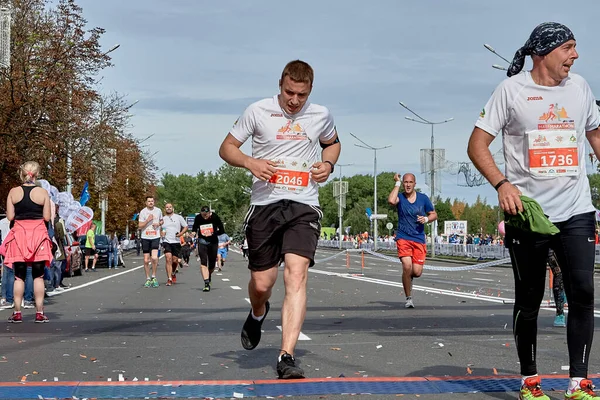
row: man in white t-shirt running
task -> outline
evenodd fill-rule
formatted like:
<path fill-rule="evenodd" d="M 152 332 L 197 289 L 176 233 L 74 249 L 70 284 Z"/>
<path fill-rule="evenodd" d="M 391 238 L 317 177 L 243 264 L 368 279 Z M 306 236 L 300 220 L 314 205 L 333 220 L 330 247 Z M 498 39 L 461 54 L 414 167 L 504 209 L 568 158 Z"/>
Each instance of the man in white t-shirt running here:
<path fill-rule="evenodd" d="M 220 146 L 220 156 L 231 165 L 246 168 L 254 175 L 250 208 L 246 216 L 244 225 L 249 247 L 249 268 L 251 272 L 249 295 L 252 308 L 242 329 L 241 337 L 243 348 L 250 350 L 258 346 L 261 336 L 261 327 L 270 308 L 269 299 L 276 280 L 280 261 L 285 260 L 285 295 L 282 308 L 282 341 L 277 367 L 279 377 L 285 379 L 305 377 L 303 370 L 297 366 L 293 355 L 306 312 L 306 287 L 309 267 L 313 265 L 322 214 L 318 200 L 318 184 L 326 181 L 333 170 L 341 149 L 333 118 L 326 107 L 308 102 L 312 87 L 314 74 L 310 65 L 297 59 L 287 64 L 279 80 L 280 94 L 249 105 Z M 252 156 L 246 155 L 239 149 L 248 138 L 252 138 Z"/>
<path fill-rule="evenodd" d="M 590 88 L 582 77 L 569 71 L 578 57 L 574 35 L 567 27 L 550 21 L 535 28 L 526 44 L 517 51 L 508 71 L 509 78 L 500 83 L 481 113 L 469 141 L 468 153 L 475 166 L 497 190 L 499 203 L 505 213 L 514 215 L 524 210 L 520 195 L 535 199 L 560 232 L 553 236 L 528 231 L 506 224 L 505 242 L 511 257 L 515 282 L 515 302 L 513 314 L 513 328 L 522 376 L 520 399 L 549 399 L 541 390 L 536 361 L 537 321 L 540 306 L 545 290 L 546 263 L 549 249 L 553 249 L 562 270 L 569 307 L 567 342 L 569 352 L 570 380 L 564 399 L 600 399 L 593 392 L 592 382 L 587 379 L 589 358 L 594 330 L 594 297 L 595 217 L 586 170 L 586 137 L 596 155 L 600 157 L 600 115 Z M 504 175 L 497 167 L 488 147 L 498 134 L 502 134 L 506 169 Z M 527 54 L 533 59 L 533 70 L 521 73 Z"/>
<path fill-rule="evenodd" d="M 170 286 L 174 283 L 176 283 L 176 268 L 178 267 L 181 256 L 181 236 L 183 236 L 188 229 L 187 224 L 182 216 L 174 213 L 174 209 L 172 203 L 167 203 L 165 206 L 165 215 L 163 218 L 163 228 L 164 234 L 163 243 L 166 265 L 167 281 L 166 286 Z"/>
<path fill-rule="evenodd" d="M 163 218 L 162 211 L 154 206 L 155 200 L 153 196 L 147 196 L 146 201 L 146 208 L 140 211 L 139 216 L 139 228 L 141 231 L 141 238 L 142 250 L 144 257 L 144 268 L 146 276 L 146 280 L 144 287 L 159 287 L 156 277 L 158 262 L 158 251 L 160 244 L 160 233 L 163 222 Z M 152 275 L 150 275 L 150 261 L 152 264 Z"/>

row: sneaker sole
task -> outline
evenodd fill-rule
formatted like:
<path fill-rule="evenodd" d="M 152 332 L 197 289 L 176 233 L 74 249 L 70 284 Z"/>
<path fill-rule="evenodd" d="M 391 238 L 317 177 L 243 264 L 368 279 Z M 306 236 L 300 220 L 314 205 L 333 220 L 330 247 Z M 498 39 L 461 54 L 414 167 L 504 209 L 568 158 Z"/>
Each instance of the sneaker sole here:
<path fill-rule="evenodd" d="M 262 325 L 266 318 L 270 309 L 270 303 L 267 301 L 265 305 L 265 313 L 261 321 L 259 321 L 260 324 L 257 337 L 257 341 L 253 344 L 250 339 L 247 333 L 246 327 L 246 323 L 251 319 L 253 319 L 252 314 L 251 310 L 244 325 L 241 334 L 241 343 L 243 348 L 247 350 L 252 350 L 257 347 L 260 342 L 262 333 L 261 331 Z"/>
<path fill-rule="evenodd" d="M 46 320 L 40 321 L 36 320 L 33 322 L 38 323 L 48 323 L 49 321 L 50 320 Z"/>
<path fill-rule="evenodd" d="M 24 321 L 20 320 L 22 321 L 16 321 L 10 320 L 7 322 L 12 323 L 21 323 Z"/>
<path fill-rule="evenodd" d="M 293 371 L 292 373 L 282 374 L 279 375 L 279 379 L 303 379 L 305 378 L 304 373 L 303 371 Z"/>
<path fill-rule="evenodd" d="M 290 374 L 280 376 L 279 379 L 304 379 L 304 372 L 300 373 L 298 372 Z"/>

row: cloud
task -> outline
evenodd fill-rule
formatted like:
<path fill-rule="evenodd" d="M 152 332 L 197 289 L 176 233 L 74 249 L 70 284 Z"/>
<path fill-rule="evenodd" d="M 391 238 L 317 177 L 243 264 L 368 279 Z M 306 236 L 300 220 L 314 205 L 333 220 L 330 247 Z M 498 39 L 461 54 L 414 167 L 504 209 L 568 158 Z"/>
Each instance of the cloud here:
<path fill-rule="evenodd" d="M 600 55 L 597 51 L 596 17 L 600 12 L 600 2 L 570 3 L 566 14 L 563 0 L 547 0 L 541 9 L 538 3 L 519 0 L 492 2 L 477 0 L 436 1 L 432 0 L 413 1 L 382 0 L 375 2 L 348 0 L 343 2 L 308 0 L 297 6 L 285 5 L 276 0 L 211 2 L 192 0 L 179 0 L 166 3 L 162 0 L 79 0 L 91 25 L 107 28 L 103 41 L 104 48 L 120 42 L 121 48 L 112 54 L 116 67 L 103 73 L 105 90 L 129 94 L 132 100 L 141 100 L 134 108 L 133 133 L 140 137 L 155 134 L 147 143 L 156 152 L 157 165 L 165 171 L 194 174 L 200 170 L 215 170 L 223 163 L 218 156 L 218 146 L 235 120 L 251 102 L 276 94 L 282 67 L 291 59 L 302 58 L 315 67 L 315 83 L 311 100 L 331 109 L 342 138 L 342 162 L 355 162 L 355 166 L 345 168 L 343 173 L 372 173 L 372 153 L 358 150 L 348 132 L 367 138 L 374 145 L 394 145 L 391 149 L 377 154 L 381 169 L 409 168 L 419 171 L 419 150 L 430 146 L 430 128 L 405 120 L 410 114 L 397 104 L 400 100 L 432 122 L 454 117 L 454 122 L 435 127 L 435 147 L 446 149 L 446 158 L 452 162 L 467 161 L 466 144 L 478 114 L 495 87 L 506 75 L 490 67 L 502 61 L 482 47 L 488 42 L 509 59 L 525 41 L 534 27 L 542 21 L 557 20 L 571 27 L 577 39 L 580 56 L 572 70 L 585 76 L 596 94 L 600 96 L 600 77 L 595 74 Z M 467 188 L 456 186 L 456 176 L 443 176 L 443 193 L 472 201 L 482 192 L 493 202 L 495 192 L 486 187 Z M 501 144 L 497 139 L 492 146 L 495 152 Z"/>

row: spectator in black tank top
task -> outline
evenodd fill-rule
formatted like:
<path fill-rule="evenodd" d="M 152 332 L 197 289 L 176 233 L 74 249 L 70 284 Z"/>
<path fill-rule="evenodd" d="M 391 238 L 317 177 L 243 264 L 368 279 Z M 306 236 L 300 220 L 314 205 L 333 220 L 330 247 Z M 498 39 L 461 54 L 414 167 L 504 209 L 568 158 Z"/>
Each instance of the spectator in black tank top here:
<path fill-rule="evenodd" d="M 47 191 L 35 185 L 40 169 L 36 162 L 30 161 L 22 165 L 19 172 L 23 185 L 11 189 L 8 195 L 6 211 L 8 220 L 15 223 L 5 241 L 6 255 L 5 262 L 14 269 L 15 276 L 14 291 L 14 304 L 15 310 L 8 322 L 17 323 L 22 322 L 21 303 L 28 266 L 32 266 L 32 274 L 34 281 L 34 295 L 36 306 L 36 312 L 35 323 L 49 322 L 43 311 L 44 291 L 44 269 L 49 265 L 52 258 L 52 243 L 48 235 L 46 224 L 51 219 L 50 201 Z"/>

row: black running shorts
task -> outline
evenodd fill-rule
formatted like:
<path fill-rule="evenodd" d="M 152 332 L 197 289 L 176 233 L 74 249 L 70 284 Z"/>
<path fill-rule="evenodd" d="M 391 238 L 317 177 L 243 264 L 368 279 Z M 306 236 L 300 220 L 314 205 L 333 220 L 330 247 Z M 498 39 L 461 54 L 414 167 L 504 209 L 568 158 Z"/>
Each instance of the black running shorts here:
<path fill-rule="evenodd" d="M 158 250 L 160 245 L 160 238 L 151 239 L 147 239 L 141 238 L 142 244 L 142 250 L 143 254 L 147 254 L 151 253 L 152 250 Z"/>
<path fill-rule="evenodd" d="M 248 244 L 249 269 L 256 271 L 262 271 L 278 266 L 285 254 L 289 253 L 307 257 L 310 261 L 310 266 L 314 265 L 314 257 L 321 228 L 320 222 L 323 214 L 319 207 L 288 200 L 283 200 L 265 206 L 251 205 L 245 219 L 244 226 Z"/>
<path fill-rule="evenodd" d="M 181 258 L 181 244 L 179 243 L 171 243 L 163 242 L 164 253 L 171 253 L 173 257 Z"/>
<path fill-rule="evenodd" d="M 96 251 L 92 248 L 85 247 L 85 256 L 94 256 L 96 253 Z"/>

